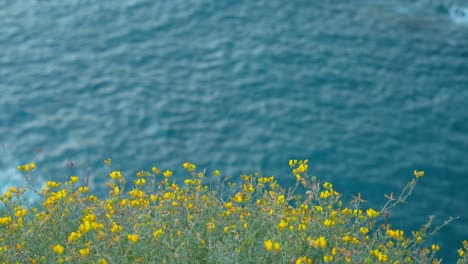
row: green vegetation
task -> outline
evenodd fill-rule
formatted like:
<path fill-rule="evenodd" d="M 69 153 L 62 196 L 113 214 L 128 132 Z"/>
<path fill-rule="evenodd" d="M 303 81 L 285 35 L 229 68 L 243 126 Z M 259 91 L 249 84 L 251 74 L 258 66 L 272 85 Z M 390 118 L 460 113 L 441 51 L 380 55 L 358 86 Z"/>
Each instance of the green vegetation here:
<path fill-rule="evenodd" d="M 415 170 L 414 177 L 398 196 L 387 195 L 388 202 L 382 209 L 364 208 L 360 195 L 346 205 L 341 201 L 341 194 L 334 190 L 332 184 L 307 175 L 308 161 L 291 160 L 289 164 L 296 179 L 296 185 L 288 189 L 282 188 L 274 177 L 264 177 L 255 173 L 251 175 L 243 175 L 237 184 L 217 170 L 212 173 L 197 170 L 195 165 L 187 162 L 182 166 L 188 171 L 186 179 L 177 184 L 170 170 L 162 172 L 154 166 L 150 171 L 138 172 L 129 191 L 125 191 L 126 181 L 120 171 L 113 170 L 111 160 L 107 159 L 103 162 L 109 167 L 108 196 L 102 200 L 89 193 L 88 186 L 80 186 L 79 176 L 71 176 L 69 180 L 63 183 L 51 181 L 39 191 L 32 183 L 36 166 L 32 163 L 17 167 L 23 174 L 26 184 L 22 187 L 13 187 L 0 197 L 4 204 L 4 209 L 0 216 L 0 263 L 242 263 L 441 263 L 437 258 L 438 244 L 427 245 L 426 238 L 454 219 L 449 219 L 439 226 L 432 226 L 432 218 L 418 230 L 406 234 L 401 230 L 393 229 L 387 219 L 387 211 L 407 199 L 425 172 Z M 464 240 L 462 248 L 458 249 L 459 263 L 468 263 L 468 242 Z M 29 203 L 24 194 L 28 191 L 40 196 L 40 202 L 37 206 Z"/>

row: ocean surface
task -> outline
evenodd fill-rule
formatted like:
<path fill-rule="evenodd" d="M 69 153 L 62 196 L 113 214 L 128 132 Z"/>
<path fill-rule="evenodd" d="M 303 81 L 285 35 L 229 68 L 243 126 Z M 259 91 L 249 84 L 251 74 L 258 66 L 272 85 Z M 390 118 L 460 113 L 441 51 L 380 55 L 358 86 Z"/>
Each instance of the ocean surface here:
<path fill-rule="evenodd" d="M 180 164 L 189 161 L 210 172 L 218 168 L 224 176 L 258 172 L 266 176 L 274 175 L 287 187 L 295 182 L 288 166 L 288 159 L 310 159 L 310 173 L 323 181 L 331 181 L 347 202 L 359 192 L 368 201 L 364 206 L 381 207 L 385 202 L 384 193 L 399 192 L 412 177 L 415 169 L 426 172 L 408 203 L 390 211 L 390 220 L 397 229 L 419 228 L 433 214 L 439 224 L 450 216 L 460 216 L 459 220 L 446 227 L 433 238 L 440 244 L 443 263 L 454 263 L 462 240 L 468 238 L 468 2 L 451 0 L 396 0 L 264 1 L 156 0 L 112 1 L 69 0 L 65 1 L 3 0 L 0 4 L 0 192 L 24 183 L 15 166 L 33 161 L 37 163 L 36 179 L 40 183 L 49 180 L 65 180 L 69 175 L 91 176 L 91 188 L 102 196 L 107 193 L 103 185 L 109 174 L 101 161 L 111 156 L 115 168 L 131 179 L 137 171 L 156 165 L 162 169 L 173 169 L 178 178 L 187 176 Z"/>

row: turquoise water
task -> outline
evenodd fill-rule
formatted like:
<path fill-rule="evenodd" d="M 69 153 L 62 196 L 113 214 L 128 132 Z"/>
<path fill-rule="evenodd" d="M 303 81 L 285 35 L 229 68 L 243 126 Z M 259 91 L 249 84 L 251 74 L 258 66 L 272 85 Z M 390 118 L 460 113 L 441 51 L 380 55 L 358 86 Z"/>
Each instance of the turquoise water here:
<path fill-rule="evenodd" d="M 465 106 L 468 99 L 468 3 L 461 1 L 425 0 L 408 1 L 366 0 L 344 1 L 213 1 L 203 0 L 181 1 L 76 1 L 30 1 L 0 1 L 0 191 L 5 191 L 9 186 L 22 184 L 21 177 L 15 170 L 16 165 L 36 161 L 38 182 L 50 179 L 63 180 L 70 175 L 91 175 L 91 185 L 97 193 L 106 194 L 102 184 L 108 176 L 101 160 L 110 156 L 118 169 L 131 178 L 137 170 L 148 169 L 153 165 L 173 169 L 182 177 L 182 162 L 189 161 L 209 170 L 220 169 L 224 175 L 258 172 L 276 176 L 285 185 L 295 182 L 286 162 L 292 158 L 311 160 L 310 173 L 324 180 L 332 181 L 347 201 L 359 191 L 369 201 L 367 206 L 381 206 L 386 202 L 383 193 L 397 192 L 410 180 L 414 169 L 425 170 L 426 174 L 409 203 L 389 213 L 397 228 L 418 228 L 432 213 L 440 224 L 447 216 L 461 216 L 460 220 L 445 228 L 435 239 L 441 242 L 441 256 L 449 263 L 453 262 L 461 240 L 468 238 L 468 113 Z M 65 165 L 71 161 L 75 165 L 70 169 Z"/>

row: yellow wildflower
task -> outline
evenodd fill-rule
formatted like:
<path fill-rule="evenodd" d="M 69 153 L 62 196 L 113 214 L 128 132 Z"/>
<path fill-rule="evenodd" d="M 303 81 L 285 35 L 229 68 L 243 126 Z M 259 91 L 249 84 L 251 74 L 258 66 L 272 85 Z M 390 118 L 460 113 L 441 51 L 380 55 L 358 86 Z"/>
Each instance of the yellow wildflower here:
<path fill-rule="evenodd" d="M 133 243 L 137 243 L 138 241 L 139 236 L 135 234 L 129 234 L 127 237 L 129 241 L 131 241 Z"/>
<path fill-rule="evenodd" d="M 275 252 L 279 252 L 281 248 L 279 243 L 278 242 L 274 242 L 274 248 Z"/>
<path fill-rule="evenodd" d="M 187 171 L 192 172 L 196 169 L 196 165 L 193 164 L 189 162 L 187 162 L 183 164 L 183 166 Z"/>
<path fill-rule="evenodd" d="M 48 181 L 46 185 L 46 186 L 50 188 L 59 187 L 61 186 L 61 183 L 58 183 L 54 181 Z"/>
<path fill-rule="evenodd" d="M 324 236 L 321 236 L 319 237 L 314 241 L 313 245 L 316 247 L 326 248 L 327 244 L 326 240 Z"/>
<path fill-rule="evenodd" d="M 146 180 L 143 178 L 139 179 L 138 179 L 134 181 L 135 185 L 140 186 L 140 187 L 145 185 L 146 184 Z"/>
<path fill-rule="evenodd" d="M 61 255 L 63 253 L 64 249 L 64 247 L 59 244 L 56 245 L 52 247 L 54 248 L 52 248 L 55 253 L 59 255 Z"/>
<path fill-rule="evenodd" d="M 424 176 L 424 171 L 420 171 L 414 170 L 414 176 L 418 179 Z"/>
<path fill-rule="evenodd" d="M 388 256 L 382 252 L 381 252 L 377 249 L 370 251 L 371 255 L 374 255 L 379 261 L 380 262 L 386 262 L 388 258 Z"/>
<path fill-rule="evenodd" d="M 0 225 L 5 225 L 11 222 L 12 220 L 11 216 L 7 216 L 5 217 L 0 217 Z"/>
<path fill-rule="evenodd" d="M 119 171 L 113 171 L 108 175 L 113 179 L 118 179 L 122 178 L 121 172 Z"/>
<path fill-rule="evenodd" d="M 288 226 L 289 225 L 288 222 L 284 221 L 285 220 L 280 220 L 280 222 L 278 226 L 280 230 L 282 230 Z"/>
<path fill-rule="evenodd" d="M 277 205 L 280 205 L 285 203 L 285 196 L 283 195 L 279 195 L 276 202 Z"/>
<path fill-rule="evenodd" d="M 90 249 L 88 248 L 84 248 L 86 249 L 80 249 L 79 252 L 83 257 L 88 255 L 90 253 Z"/>
<path fill-rule="evenodd" d="M 163 230 L 161 228 L 153 232 L 153 237 L 156 238 L 157 238 L 163 234 Z"/>
<path fill-rule="evenodd" d="M 289 165 L 291 168 L 296 166 L 297 162 L 297 160 L 289 160 Z"/>
<path fill-rule="evenodd" d="M 300 224 L 298 224 L 298 229 L 297 227 L 298 231 L 302 231 L 306 230 L 306 224 L 302 223 Z"/>
<path fill-rule="evenodd" d="M 379 214 L 380 213 L 371 208 L 369 208 L 366 212 L 368 216 L 368 217 L 373 218 L 377 217 Z"/>
<path fill-rule="evenodd" d="M 271 251 L 273 246 L 273 242 L 271 240 L 267 240 L 263 242 L 265 243 L 264 244 L 266 251 L 270 252 Z"/>
<path fill-rule="evenodd" d="M 153 173 L 158 174 L 160 174 L 161 173 L 159 169 L 157 167 L 153 166 L 152 169 Z"/>
<path fill-rule="evenodd" d="M 111 232 L 113 233 L 118 232 L 122 230 L 122 227 L 116 223 L 114 222 L 112 223 Z"/>
<path fill-rule="evenodd" d="M 77 238 L 78 240 L 81 236 L 81 232 L 79 231 L 77 232 L 71 232 L 70 236 L 69 234 L 68 242 L 69 244 L 76 240 Z"/>
<path fill-rule="evenodd" d="M 320 192 L 320 198 L 325 199 L 326 199 L 331 196 L 331 193 L 327 190 L 325 191 Z"/>
<path fill-rule="evenodd" d="M 167 178 L 171 177 L 173 173 L 171 172 L 173 171 L 167 170 L 165 172 L 164 170 L 163 176 Z"/>
<path fill-rule="evenodd" d="M 335 225 L 335 221 L 329 219 L 325 219 L 323 223 L 324 225 L 324 226 L 328 227 L 333 226 Z"/>
<path fill-rule="evenodd" d="M 295 264 L 312 264 L 312 260 L 304 256 L 302 257 L 300 257 L 296 259 Z"/>
<path fill-rule="evenodd" d="M 11 191 L 10 193 L 9 191 L 5 193 L 4 196 L 5 197 L 8 199 L 12 199 L 13 195 L 12 197 Z"/>
<path fill-rule="evenodd" d="M 77 176 L 71 176 L 70 179 L 71 182 L 74 183 L 78 181 L 79 177 Z"/>
<path fill-rule="evenodd" d="M 359 230 L 361 234 L 362 233 L 364 235 L 366 235 L 369 231 L 369 229 L 365 227 L 361 227 Z"/>
<path fill-rule="evenodd" d="M 395 239 L 402 238 L 404 237 L 404 231 L 400 230 L 395 230 L 387 229 L 386 233 L 387 235 L 388 236 Z"/>

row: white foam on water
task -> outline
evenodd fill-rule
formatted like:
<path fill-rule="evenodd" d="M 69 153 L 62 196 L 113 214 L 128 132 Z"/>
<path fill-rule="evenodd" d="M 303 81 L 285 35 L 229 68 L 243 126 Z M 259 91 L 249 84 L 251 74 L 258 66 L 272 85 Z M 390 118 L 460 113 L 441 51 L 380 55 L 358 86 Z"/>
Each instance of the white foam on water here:
<path fill-rule="evenodd" d="M 460 6 L 452 6 L 450 9 L 449 14 L 452 21 L 457 24 L 462 25 L 468 26 L 468 7 Z"/>

